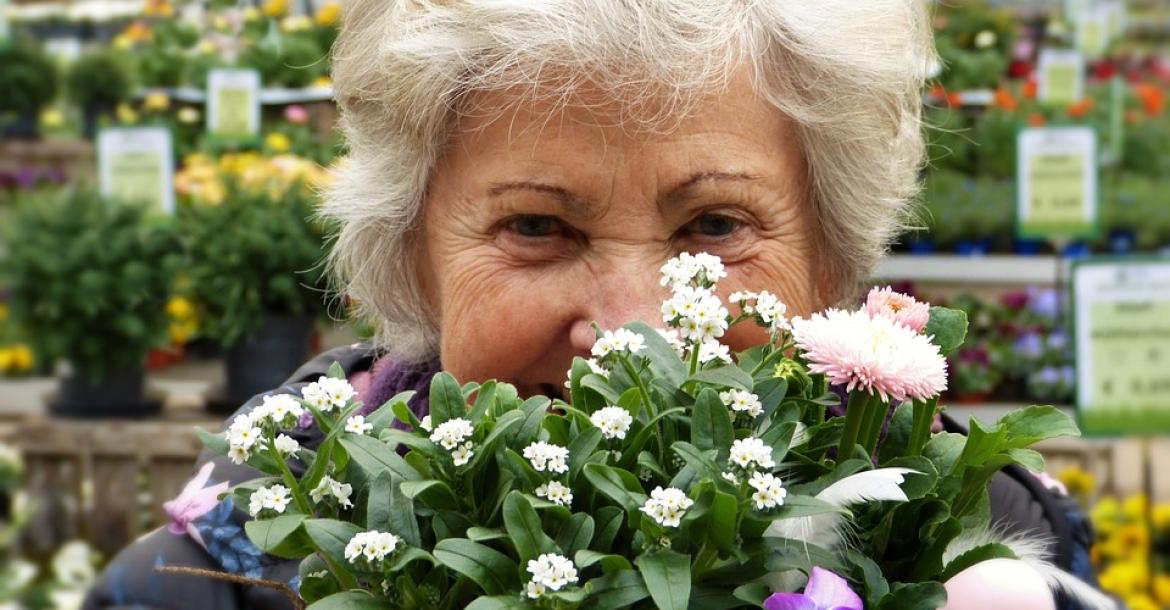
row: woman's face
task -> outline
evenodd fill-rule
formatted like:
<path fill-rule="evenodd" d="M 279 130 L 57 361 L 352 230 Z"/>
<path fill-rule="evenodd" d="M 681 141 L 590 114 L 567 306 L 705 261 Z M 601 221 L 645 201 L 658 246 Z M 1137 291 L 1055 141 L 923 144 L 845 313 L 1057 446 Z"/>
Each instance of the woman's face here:
<path fill-rule="evenodd" d="M 505 92 L 483 93 L 473 100 L 475 108 L 509 107 L 492 118 L 465 117 L 433 174 L 425 207 L 420 257 L 421 283 L 440 324 L 442 368 L 463 380 L 496 378 L 516 384 L 522 394 L 558 393 L 574 356 L 587 356 L 595 337 L 591 321 L 608 330 L 637 319 L 662 328 L 659 306 L 670 293 L 658 283 L 660 265 L 681 251 L 712 253 L 723 259 L 728 275 L 717 287 L 721 298 L 736 290 L 770 290 L 788 305 L 789 315 L 806 315 L 823 307 L 830 273 L 821 249 L 815 215 L 806 197 L 806 169 L 793 127 L 781 114 L 754 94 L 746 78 L 712 98 L 665 133 L 633 133 L 615 126 L 608 108 L 571 107 L 557 112 L 554 106 Z M 766 340 L 763 331 L 742 323 L 722 338 L 734 351 Z"/>

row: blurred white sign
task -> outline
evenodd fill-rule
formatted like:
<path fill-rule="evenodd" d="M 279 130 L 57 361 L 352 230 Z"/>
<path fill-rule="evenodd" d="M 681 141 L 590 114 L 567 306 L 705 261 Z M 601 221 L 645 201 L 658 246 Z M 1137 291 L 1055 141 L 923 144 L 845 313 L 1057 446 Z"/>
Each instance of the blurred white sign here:
<path fill-rule="evenodd" d="M 123 201 L 148 204 L 160 213 L 173 214 L 175 210 L 175 198 L 173 186 L 174 165 L 171 132 L 162 127 L 105 128 L 99 133 L 97 147 L 100 191 L 103 196 L 115 198 Z"/>
<path fill-rule="evenodd" d="M 209 72 L 207 90 L 207 127 L 209 132 L 215 135 L 230 138 L 250 138 L 259 134 L 260 126 L 260 76 L 256 70 L 216 69 Z"/>

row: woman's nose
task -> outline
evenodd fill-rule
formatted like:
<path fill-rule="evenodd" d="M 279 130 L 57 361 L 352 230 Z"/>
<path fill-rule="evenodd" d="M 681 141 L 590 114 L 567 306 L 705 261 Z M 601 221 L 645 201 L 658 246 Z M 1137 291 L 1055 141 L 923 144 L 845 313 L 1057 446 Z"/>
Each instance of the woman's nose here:
<path fill-rule="evenodd" d="M 665 288 L 660 288 L 658 281 L 658 266 L 646 263 L 642 265 L 627 265 L 622 270 L 609 273 L 593 282 L 594 289 L 585 293 L 582 313 L 571 327 L 570 336 L 574 349 L 579 352 L 588 351 L 597 336 L 590 323 L 595 322 L 604 330 L 611 330 L 633 321 L 643 322 L 653 327 L 661 326 L 661 304 L 667 293 Z"/>

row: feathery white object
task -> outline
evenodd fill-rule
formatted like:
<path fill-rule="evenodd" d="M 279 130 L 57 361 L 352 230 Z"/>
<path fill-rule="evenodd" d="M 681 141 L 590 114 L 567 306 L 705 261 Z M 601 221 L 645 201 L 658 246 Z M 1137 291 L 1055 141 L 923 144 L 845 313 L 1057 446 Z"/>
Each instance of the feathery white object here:
<path fill-rule="evenodd" d="M 904 468 L 882 468 L 851 475 L 831 485 L 816 496 L 817 499 L 841 508 L 847 508 L 854 505 L 873 501 L 891 501 L 906 502 L 908 498 L 900 487 L 906 474 L 919 474 L 915 470 Z"/>

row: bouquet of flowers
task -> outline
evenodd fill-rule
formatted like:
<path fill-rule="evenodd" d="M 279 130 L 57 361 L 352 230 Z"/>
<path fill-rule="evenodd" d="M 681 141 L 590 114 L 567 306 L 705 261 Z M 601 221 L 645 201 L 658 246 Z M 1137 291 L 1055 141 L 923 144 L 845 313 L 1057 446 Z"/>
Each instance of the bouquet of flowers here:
<path fill-rule="evenodd" d="M 989 428 L 972 420 L 970 435 L 930 432 L 946 377 L 945 355 L 960 346 L 967 328 L 963 313 L 927 305 L 887 289 L 872 291 L 864 308 L 788 319 L 784 304 L 769 292 L 731 294 L 728 308 L 713 291 L 726 272 L 716 256 L 684 254 L 663 266 L 663 331 L 639 322 L 599 333 L 590 359 L 577 358 L 567 374 L 566 397 L 520 397 L 512 385 L 495 381 L 463 384 L 440 372 L 429 389 L 429 415 L 419 420 L 407 406 L 410 394 L 398 395 L 366 416 L 338 366 L 297 395 L 271 395 L 252 412 L 235 417 L 226 433 L 203 435 L 210 448 L 270 475 L 227 491 L 255 518 L 245 526 L 249 538 L 266 553 L 301 560 L 299 596 L 314 609 L 354 608 L 591 609 L 870 608 L 928 609 L 946 604 L 946 580 L 988 559 L 1026 559 L 1055 582 L 1059 572 L 991 529 L 987 482 L 1009 463 L 1041 470 L 1043 458 L 1027 446 L 1049 437 L 1079 433 L 1071 419 L 1049 406 L 1019 410 Z M 736 324 L 760 324 L 770 341 L 734 355 L 718 339 Z M 315 448 L 302 447 L 282 429 L 318 425 L 324 438 Z M 295 476 L 286 461 L 302 461 L 304 475 Z"/>

